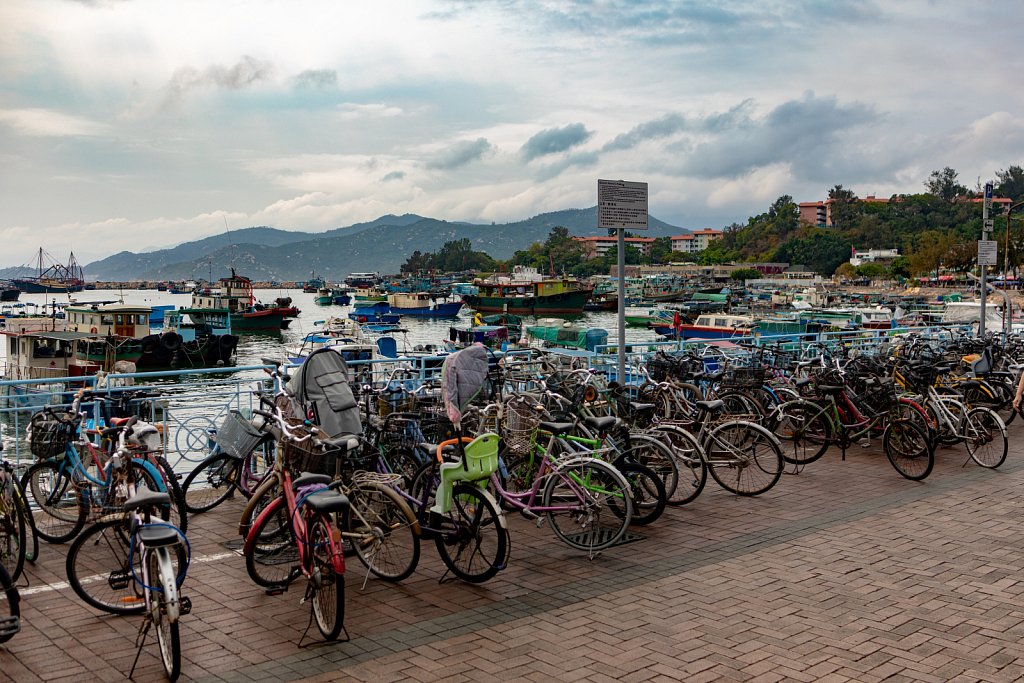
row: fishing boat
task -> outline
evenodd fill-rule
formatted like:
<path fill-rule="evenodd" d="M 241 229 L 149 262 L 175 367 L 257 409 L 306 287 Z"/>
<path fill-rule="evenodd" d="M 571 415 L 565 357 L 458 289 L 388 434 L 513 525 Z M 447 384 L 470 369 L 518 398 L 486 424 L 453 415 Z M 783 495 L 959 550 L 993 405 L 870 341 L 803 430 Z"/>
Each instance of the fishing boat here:
<path fill-rule="evenodd" d="M 321 305 L 329 305 L 333 304 L 333 297 L 331 287 L 323 286 L 317 289 L 315 298 L 314 299 L 314 303 Z"/>
<path fill-rule="evenodd" d="M 239 338 L 231 332 L 231 317 L 226 310 L 222 314 L 207 313 L 202 324 L 198 324 L 187 316 L 184 308 L 167 312 L 163 332 L 144 339 L 144 353 L 137 363 L 138 368 L 181 368 L 222 366 L 230 363 L 235 354 Z"/>
<path fill-rule="evenodd" d="M 399 292 L 389 294 L 387 300 L 391 313 L 419 317 L 437 318 L 456 317 L 463 306 L 462 301 L 450 302 L 439 302 L 428 292 L 417 292 L 409 293 Z"/>
<path fill-rule="evenodd" d="M 197 287 L 196 281 L 191 280 L 184 282 L 171 282 L 167 291 L 171 294 L 191 294 Z"/>
<path fill-rule="evenodd" d="M 674 319 L 674 311 L 666 309 L 647 309 L 646 311 L 642 310 L 627 310 L 625 313 L 625 321 L 628 326 L 637 327 L 642 327 L 650 329 L 672 323 Z"/>
<path fill-rule="evenodd" d="M 593 328 L 575 325 L 557 318 L 553 319 L 543 318 L 538 320 L 536 325 L 527 327 L 527 333 L 530 338 L 541 341 L 544 347 L 557 347 L 593 351 L 599 346 L 607 344 L 608 332 L 602 328 Z"/>
<path fill-rule="evenodd" d="M 315 272 L 311 274 L 311 278 L 302 284 L 302 291 L 305 293 L 317 293 L 320 288 L 324 287 L 325 284 L 323 279 L 315 277 Z"/>
<path fill-rule="evenodd" d="M 184 310 L 197 325 L 206 324 L 211 318 L 219 316 L 226 310 L 230 316 L 230 327 L 234 333 L 263 332 L 280 333 L 284 316 L 274 307 L 268 307 L 256 301 L 251 282 L 247 277 L 237 275 L 233 267 L 230 277 L 219 279 L 219 289 L 206 289 L 193 294 L 192 306 Z"/>
<path fill-rule="evenodd" d="M 273 311 L 281 314 L 282 318 L 281 329 L 287 329 L 292 319 L 297 317 L 302 312 L 297 307 L 293 305 L 291 297 L 279 297 L 275 299 L 273 305 L 266 305 L 267 310 Z"/>
<path fill-rule="evenodd" d="M 352 300 L 352 296 L 347 288 L 332 288 L 331 294 L 332 296 L 333 304 L 345 306 L 351 304 Z"/>
<path fill-rule="evenodd" d="M 13 302 L 18 300 L 20 296 L 21 290 L 16 286 L 14 284 L 7 281 L 0 281 L 0 301 L 5 302 Z"/>
<path fill-rule="evenodd" d="M 354 287 L 354 299 L 358 302 L 378 302 L 387 300 L 387 295 L 371 285 L 370 287 Z"/>
<path fill-rule="evenodd" d="M 348 314 L 349 318 L 359 323 L 379 323 L 391 325 L 398 323 L 400 319 L 400 314 L 391 312 L 390 305 L 385 301 L 373 303 L 372 305 L 357 305 L 353 311 Z"/>
<path fill-rule="evenodd" d="M 96 302 L 95 303 L 69 305 L 66 309 L 66 330 L 71 332 L 88 333 L 90 337 L 76 340 L 75 357 L 86 364 L 93 364 L 98 369 L 110 370 L 116 361 L 136 362 L 143 354 L 143 339 L 151 334 L 150 319 L 151 308 L 146 306 Z"/>
<path fill-rule="evenodd" d="M 736 315 L 721 313 L 699 315 L 693 324 L 680 322 L 680 324 L 654 328 L 657 333 L 673 339 L 726 339 L 736 337 L 750 336 L 756 330 L 756 323 L 753 316 Z"/>
<path fill-rule="evenodd" d="M 81 267 L 77 262 L 72 251 L 67 265 L 56 263 L 50 258 L 51 264 L 45 267 L 45 256 L 49 256 L 41 247 L 38 252 L 37 275 L 32 277 L 16 278 L 11 281 L 21 292 L 30 293 L 65 293 L 81 291 L 84 286 L 84 275 Z"/>
<path fill-rule="evenodd" d="M 585 305 L 590 300 L 593 289 L 586 287 L 574 277 L 562 277 L 552 278 L 540 276 L 535 268 L 516 265 L 511 276 L 500 276 L 494 280 L 478 282 L 479 293 L 475 295 L 464 295 L 463 302 L 469 307 L 481 312 L 498 313 L 504 312 L 519 315 L 577 315 L 582 313 Z"/>

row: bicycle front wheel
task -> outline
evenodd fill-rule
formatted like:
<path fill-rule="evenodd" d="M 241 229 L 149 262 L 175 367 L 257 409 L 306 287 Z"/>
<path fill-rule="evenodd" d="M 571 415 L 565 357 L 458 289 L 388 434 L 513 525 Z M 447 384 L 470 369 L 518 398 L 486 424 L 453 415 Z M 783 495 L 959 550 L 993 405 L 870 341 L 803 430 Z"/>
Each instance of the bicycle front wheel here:
<path fill-rule="evenodd" d="M 37 532 L 40 538 L 51 543 L 63 543 L 76 536 L 85 525 L 87 512 L 80 490 L 76 487 L 70 474 L 54 461 L 42 461 L 31 466 L 22 478 L 21 487 L 35 518 Z"/>
<path fill-rule="evenodd" d="M 965 446 L 971 458 L 980 466 L 993 469 L 997 468 L 1005 461 L 1008 450 L 1008 440 L 1005 425 L 1000 417 L 993 410 L 986 408 L 976 408 L 968 412 L 964 426 L 966 434 Z"/>
<path fill-rule="evenodd" d="M 761 494 L 772 488 L 780 479 L 784 465 L 783 455 L 777 439 L 765 428 L 753 423 L 741 421 L 731 421 L 716 426 L 706 436 L 705 447 L 710 474 L 725 489 L 736 494 L 749 496 Z"/>
<path fill-rule="evenodd" d="M 623 538 L 632 519 L 633 511 L 629 484 L 620 472 L 607 463 L 591 459 L 566 462 L 549 476 L 543 495 L 543 507 L 557 507 L 561 509 L 546 513 L 549 523 L 557 538 L 571 547 L 594 553 L 613 546 Z"/>
<path fill-rule="evenodd" d="M 348 532 L 356 555 L 372 574 L 382 579 L 395 582 L 403 580 L 412 574 L 418 563 L 420 552 L 420 537 L 418 523 L 412 511 L 399 494 L 389 487 L 378 484 L 361 484 L 348 491 L 350 504 Z"/>
<path fill-rule="evenodd" d="M 309 534 L 309 542 L 311 546 L 313 570 L 310 579 L 312 583 L 312 611 L 322 636 L 329 641 L 336 640 L 342 630 L 345 610 L 344 597 L 345 589 L 344 574 L 338 571 L 338 563 L 343 568 L 340 545 L 334 542 L 329 517 L 318 514 L 311 517 L 308 522 Z"/>
<path fill-rule="evenodd" d="M 654 470 L 643 465 L 625 461 L 621 458 L 612 463 L 626 479 L 630 486 L 633 513 L 632 524 L 639 525 L 648 525 L 657 520 L 664 512 L 667 502 L 664 485 Z"/>
<path fill-rule="evenodd" d="M 244 546 L 247 573 L 256 584 L 265 588 L 281 589 L 300 575 L 298 545 L 285 501 L 279 498 L 280 503 L 259 518 L 254 527 L 250 530 Z"/>
<path fill-rule="evenodd" d="M 147 550 L 148 577 L 153 589 L 151 593 L 151 618 L 155 630 L 164 668 L 170 681 L 176 681 L 180 674 L 181 654 L 178 621 L 168 614 L 169 596 L 178 594 L 173 571 L 169 566 L 161 567 L 161 558 L 158 550 Z"/>
<path fill-rule="evenodd" d="M 15 582 L 1 565 L 0 568 L 0 644 L 10 640 L 20 629 L 20 597 Z"/>
<path fill-rule="evenodd" d="M 679 473 L 677 484 L 673 493 L 668 495 L 668 505 L 677 506 L 691 502 L 699 496 L 706 484 L 708 471 L 702 447 L 691 433 L 675 425 L 658 425 L 654 432 L 656 438 L 663 439 L 670 445 Z"/>
<path fill-rule="evenodd" d="M 236 489 L 239 475 L 239 460 L 225 453 L 221 452 L 209 456 L 188 474 L 182 487 L 186 512 L 193 514 L 203 513 L 213 509 L 232 496 Z"/>
<path fill-rule="evenodd" d="M 22 572 L 26 556 L 26 552 L 28 527 L 24 509 L 21 504 L 20 497 L 16 491 L 9 490 L 5 491 L 0 487 L 0 565 L 4 567 L 13 581 L 17 581 Z M 18 485 L 11 481 L 5 483 L 14 487 Z M 6 485 L 0 482 L 0 486 Z"/>
<path fill-rule="evenodd" d="M 777 418 L 772 430 L 782 446 L 782 456 L 785 462 L 797 465 L 805 465 L 820 459 L 827 450 L 831 442 L 832 432 L 832 423 L 825 411 L 815 404 L 804 399 L 782 403 L 777 410 Z"/>
<path fill-rule="evenodd" d="M 435 543 L 440 557 L 449 570 L 460 579 L 472 583 L 482 583 L 496 575 L 507 563 L 509 544 L 508 533 L 503 524 L 502 516 L 488 494 L 482 488 L 469 484 L 457 484 L 453 489 L 451 510 L 439 533 L 435 537 Z"/>
<path fill-rule="evenodd" d="M 930 474 L 934 465 L 934 453 L 926 434 L 919 426 L 908 420 L 898 419 L 889 422 L 883 433 L 883 447 L 887 457 L 894 468 L 904 477 L 913 480 L 922 480 Z"/>

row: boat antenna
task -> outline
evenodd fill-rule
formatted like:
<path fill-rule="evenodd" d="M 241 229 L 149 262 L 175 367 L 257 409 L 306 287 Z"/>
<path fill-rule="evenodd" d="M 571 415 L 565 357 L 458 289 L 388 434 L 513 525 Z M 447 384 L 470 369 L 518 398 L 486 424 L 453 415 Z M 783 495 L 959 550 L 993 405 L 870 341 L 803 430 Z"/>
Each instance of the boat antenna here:
<path fill-rule="evenodd" d="M 237 250 L 232 240 L 226 219 L 226 216 L 221 215 L 225 226 L 225 232 L 227 236 L 229 246 L 233 255 L 237 258 Z"/>

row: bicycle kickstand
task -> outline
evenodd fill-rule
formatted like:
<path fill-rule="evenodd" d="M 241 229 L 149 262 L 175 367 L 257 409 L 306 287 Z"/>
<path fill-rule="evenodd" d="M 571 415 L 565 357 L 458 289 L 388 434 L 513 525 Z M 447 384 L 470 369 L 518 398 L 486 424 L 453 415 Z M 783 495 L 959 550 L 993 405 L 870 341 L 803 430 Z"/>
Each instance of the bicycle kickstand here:
<path fill-rule="evenodd" d="M 150 628 L 152 624 L 152 619 L 147 615 L 140 627 L 139 633 L 136 640 L 137 650 L 132 666 L 128 675 L 128 680 L 134 680 L 133 676 Z"/>

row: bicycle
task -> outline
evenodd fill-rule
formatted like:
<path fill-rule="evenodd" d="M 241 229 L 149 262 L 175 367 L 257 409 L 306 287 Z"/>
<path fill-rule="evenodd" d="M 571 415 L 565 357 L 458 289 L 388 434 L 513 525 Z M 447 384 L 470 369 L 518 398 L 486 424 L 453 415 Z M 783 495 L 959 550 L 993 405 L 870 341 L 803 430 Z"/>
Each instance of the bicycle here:
<path fill-rule="evenodd" d="M 4 566 L 0 565 L 0 644 L 8 641 L 20 631 L 20 596 L 15 582 L 8 573 Z"/>
<path fill-rule="evenodd" d="M 107 429 L 82 431 L 85 414 L 80 412 L 81 402 L 86 393 L 81 391 L 76 395 L 68 414 L 61 414 L 48 406 L 34 416 L 30 431 L 31 449 L 39 460 L 26 471 L 20 482 L 27 501 L 38 511 L 36 526 L 39 537 L 50 543 L 63 543 L 77 536 L 84 527 L 91 512 L 99 513 L 118 509 L 123 500 L 119 479 L 123 479 L 123 471 L 110 468 L 110 453 L 86 437 L 90 435 L 102 440 L 117 434 L 121 427 L 117 425 Z M 160 470 L 144 457 L 131 457 L 129 467 L 151 490 L 166 491 L 165 479 Z M 183 524 L 185 516 L 180 499 L 169 498 L 159 514 L 165 521 L 171 519 L 173 509 Z M 46 426 L 37 431 L 37 423 Z"/>
<path fill-rule="evenodd" d="M 164 522 L 152 522 L 152 511 L 162 509 L 171 501 L 167 491 L 156 491 L 139 486 L 126 462 L 131 460 L 124 442 L 136 420 L 134 416 L 118 428 L 118 447 L 110 462 L 113 471 L 126 470 L 122 483 L 126 499 L 117 513 L 106 515 L 78 536 L 69 548 L 66 564 L 68 581 L 74 592 L 92 607 L 114 614 L 145 614 L 137 642 L 139 650 L 132 668 L 132 674 L 150 628 L 155 628 L 163 666 L 170 680 L 175 681 L 180 674 L 181 660 L 179 618 L 191 612 L 191 601 L 178 593 L 186 575 L 190 557 L 188 540 L 180 529 Z"/>
<path fill-rule="evenodd" d="M 12 581 L 17 581 L 20 577 L 26 560 L 34 562 L 38 554 L 38 545 L 32 516 L 15 476 L 15 465 L 9 461 L 0 457 L 0 566 L 5 567 Z M 4 449 L 0 443 L 0 453 Z"/>
<path fill-rule="evenodd" d="M 350 434 L 322 441 L 315 436 L 320 433 L 316 427 L 301 423 L 292 428 L 278 413 L 253 412 L 275 422 L 281 431 L 282 447 L 274 469 L 280 478 L 281 493 L 259 513 L 245 537 L 243 552 L 249 577 L 270 594 L 282 594 L 300 575 L 307 578 L 306 592 L 300 603 L 311 602 L 311 623 L 314 618 L 325 640 L 337 640 L 343 628 L 345 563 L 338 528 L 345 528 L 345 522 L 335 524 L 334 517 L 347 518 L 350 506 L 348 498 L 337 491 L 327 490 L 332 477 L 323 474 L 303 473 L 293 479 L 292 469 L 302 470 L 320 465 L 326 457 L 342 457 L 347 450 L 358 447 L 358 440 Z"/>

